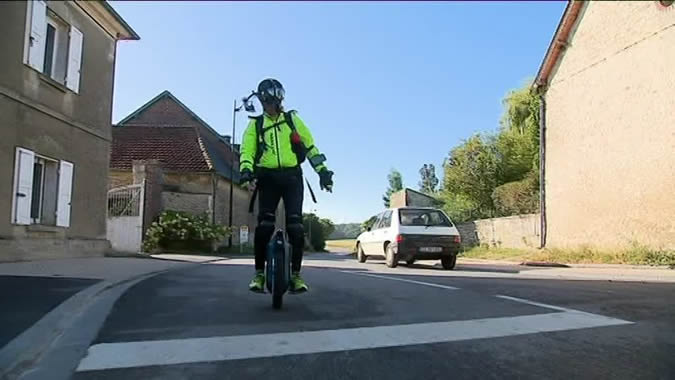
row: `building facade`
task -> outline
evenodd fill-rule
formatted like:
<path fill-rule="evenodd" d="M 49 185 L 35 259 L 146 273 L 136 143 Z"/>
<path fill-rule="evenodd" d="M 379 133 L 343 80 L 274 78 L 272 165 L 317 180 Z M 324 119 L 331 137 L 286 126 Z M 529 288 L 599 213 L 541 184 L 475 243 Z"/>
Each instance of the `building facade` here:
<path fill-rule="evenodd" d="M 138 40 L 138 36 L 107 3 L 99 1 L 22 1 L 0 3 L 0 128 L 0 214 L 0 261 L 97 255 L 102 255 L 109 246 L 106 240 L 106 188 L 111 135 L 111 121 L 116 48 L 118 40 Z"/>
<path fill-rule="evenodd" d="M 542 139 L 543 185 L 542 223 L 546 247 L 594 246 L 604 248 L 620 248 L 638 244 L 657 249 L 675 249 L 675 70 L 675 7 L 672 1 L 574 2 L 569 3 L 536 79 L 536 84 L 545 102 Z"/>
<path fill-rule="evenodd" d="M 226 226 L 230 225 L 230 191 L 232 191 L 232 225 L 238 228 L 244 225 L 251 231 L 249 241 L 251 243 L 256 222 L 255 214 L 248 212 L 251 194 L 246 188 L 239 186 L 239 147 L 231 144 L 231 137 L 219 134 L 189 108 L 168 91 L 164 91 L 119 122 L 113 129 L 113 141 L 110 164 L 109 187 L 113 188 L 138 182 L 139 164 L 151 159 L 153 164 L 144 166 L 157 172 L 159 188 L 154 191 L 146 187 L 144 229 L 164 210 L 182 211 L 197 215 L 204 215 L 214 222 Z M 232 235 L 233 244 L 239 244 L 239 232 Z M 218 244 L 227 244 L 228 240 Z"/>

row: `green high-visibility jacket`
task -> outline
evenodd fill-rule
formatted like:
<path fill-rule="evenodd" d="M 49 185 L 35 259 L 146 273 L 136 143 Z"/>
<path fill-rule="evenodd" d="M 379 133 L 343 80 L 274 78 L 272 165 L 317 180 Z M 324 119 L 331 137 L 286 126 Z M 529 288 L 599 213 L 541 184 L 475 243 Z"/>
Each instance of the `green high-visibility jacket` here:
<path fill-rule="evenodd" d="M 256 128 L 256 120 L 252 119 L 245 130 L 241 147 L 240 171 L 249 170 L 254 171 L 255 167 L 270 169 L 293 168 L 299 165 L 296 155 L 292 149 L 291 137 L 292 129 L 285 121 L 283 114 L 279 114 L 277 119 L 273 119 L 268 115 L 264 113 L 263 137 L 266 147 L 257 163 L 255 161 L 258 148 L 258 140 Z M 307 150 L 306 158 L 311 162 L 313 158 L 321 153 L 314 144 L 313 138 L 308 128 L 302 120 L 298 117 L 296 112 L 291 111 L 294 126 Z M 317 173 L 327 168 L 322 162 L 313 168 Z M 268 128 L 276 123 L 276 127 Z"/>

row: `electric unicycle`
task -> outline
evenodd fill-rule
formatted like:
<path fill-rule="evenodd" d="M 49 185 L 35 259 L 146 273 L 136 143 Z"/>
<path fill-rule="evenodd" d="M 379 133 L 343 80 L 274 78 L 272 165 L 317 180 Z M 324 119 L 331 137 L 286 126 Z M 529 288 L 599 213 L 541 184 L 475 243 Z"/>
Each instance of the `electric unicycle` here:
<path fill-rule="evenodd" d="M 282 307 L 284 294 L 288 291 L 290 285 L 291 263 L 291 251 L 283 230 L 279 229 L 274 233 L 267 246 L 266 256 L 266 285 L 267 289 L 272 295 L 272 302 L 274 310 Z"/>

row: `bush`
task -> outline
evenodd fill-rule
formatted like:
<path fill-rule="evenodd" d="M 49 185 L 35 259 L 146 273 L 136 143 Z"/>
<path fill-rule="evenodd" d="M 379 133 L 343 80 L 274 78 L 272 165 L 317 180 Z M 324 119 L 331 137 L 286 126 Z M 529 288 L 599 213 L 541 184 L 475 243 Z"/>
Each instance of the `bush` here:
<path fill-rule="evenodd" d="M 498 216 L 507 216 L 534 213 L 539 211 L 539 193 L 536 181 L 532 174 L 522 180 L 510 182 L 497 187 L 494 191 L 492 196 L 496 211 Z"/>
<path fill-rule="evenodd" d="M 310 247 L 307 248 L 319 251 L 325 251 L 326 239 L 335 229 L 334 224 L 329 219 L 321 218 L 312 213 L 303 214 L 303 221 L 305 234 L 309 239 Z"/>
<path fill-rule="evenodd" d="M 153 222 L 147 230 L 144 241 L 143 246 L 144 251 L 148 252 L 165 246 L 171 242 L 180 241 L 185 242 L 192 241 L 201 246 L 205 242 L 211 242 L 223 239 L 228 236 L 231 232 L 228 228 L 218 224 L 211 223 L 206 216 L 196 216 L 185 212 L 169 211 L 165 211 L 160 214 L 157 221 Z"/>

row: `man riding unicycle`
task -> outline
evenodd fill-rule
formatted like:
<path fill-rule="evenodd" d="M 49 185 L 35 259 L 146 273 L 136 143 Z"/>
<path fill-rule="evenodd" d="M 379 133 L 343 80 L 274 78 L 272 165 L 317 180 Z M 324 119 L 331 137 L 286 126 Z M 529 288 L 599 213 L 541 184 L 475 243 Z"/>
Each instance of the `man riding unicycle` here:
<path fill-rule="evenodd" d="M 248 286 L 250 290 L 256 292 L 264 292 L 266 248 L 274 232 L 276 211 L 280 198 L 284 201 L 286 220 L 286 229 L 292 249 L 292 271 L 290 285 L 290 292 L 303 292 L 308 290 L 308 286 L 300 276 L 304 245 L 304 230 L 302 216 L 302 209 L 304 190 L 301 163 L 307 159 L 319 176 L 321 188 L 331 192 L 333 184 L 332 178 L 333 174 L 325 165 L 326 158 L 316 147 L 309 129 L 294 111 L 285 112 L 282 105 L 285 92 L 280 82 L 275 79 L 265 79 L 258 86 L 257 96 L 263 105 L 264 113 L 252 119 L 244 133 L 241 148 L 240 170 L 242 184 L 248 183 L 256 179 L 259 206 L 258 221 L 254 241 L 256 274 Z"/>

